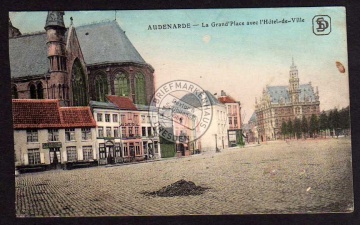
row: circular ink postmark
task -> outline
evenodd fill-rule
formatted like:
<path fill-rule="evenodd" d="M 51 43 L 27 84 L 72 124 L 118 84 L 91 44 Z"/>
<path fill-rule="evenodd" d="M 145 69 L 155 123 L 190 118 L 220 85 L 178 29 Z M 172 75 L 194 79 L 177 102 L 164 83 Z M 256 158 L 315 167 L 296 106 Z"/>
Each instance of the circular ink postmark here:
<path fill-rule="evenodd" d="M 157 89 L 151 101 L 149 109 L 149 113 L 158 113 L 158 120 L 151 119 L 151 125 L 159 130 L 159 136 L 169 141 L 177 143 L 186 143 L 194 141 L 200 138 L 208 129 L 211 123 L 213 114 L 212 109 L 212 104 L 208 93 L 198 85 L 192 82 L 183 80 L 176 80 L 165 83 Z"/>

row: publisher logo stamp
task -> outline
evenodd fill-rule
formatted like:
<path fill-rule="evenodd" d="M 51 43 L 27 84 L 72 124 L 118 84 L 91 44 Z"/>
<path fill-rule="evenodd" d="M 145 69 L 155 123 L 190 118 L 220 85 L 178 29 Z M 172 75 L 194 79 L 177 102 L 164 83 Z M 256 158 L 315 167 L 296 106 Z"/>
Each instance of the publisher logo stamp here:
<path fill-rule="evenodd" d="M 329 16 L 325 15 L 316 15 L 318 16 L 314 16 L 312 21 L 313 27 L 313 33 L 316 35 L 326 35 L 330 34 L 331 30 L 331 19 Z"/>
<path fill-rule="evenodd" d="M 158 120 L 154 120 L 155 117 L 151 116 L 151 126 L 158 130 L 160 136 L 169 141 L 177 143 L 188 143 L 199 139 L 208 129 L 210 125 L 212 117 L 212 106 L 208 93 L 195 83 L 183 80 L 175 80 L 166 83 L 157 89 L 150 104 L 149 113 L 158 114 Z"/>

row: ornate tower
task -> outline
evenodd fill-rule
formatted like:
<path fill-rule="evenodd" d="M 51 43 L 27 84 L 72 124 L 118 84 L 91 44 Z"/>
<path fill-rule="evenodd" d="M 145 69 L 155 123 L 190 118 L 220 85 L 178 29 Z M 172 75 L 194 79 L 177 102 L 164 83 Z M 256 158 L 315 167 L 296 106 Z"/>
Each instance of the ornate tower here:
<path fill-rule="evenodd" d="M 299 100 L 300 91 L 299 87 L 299 83 L 298 72 L 297 68 L 294 63 L 294 59 L 292 59 L 292 66 L 291 64 L 289 75 L 290 75 L 289 82 L 289 92 L 291 99 L 291 100 L 293 103 L 297 103 Z"/>
<path fill-rule="evenodd" d="M 48 98 L 58 99 L 62 100 L 59 102 L 63 105 L 68 105 L 65 99 L 68 94 L 67 89 L 63 88 L 66 81 L 67 70 L 65 50 L 66 49 L 65 36 L 66 29 L 64 23 L 63 17 L 64 13 L 63 11 L 49 11 L 47 17 L 46 21 L 45 28 L 47 35 L 47 43 L 46 43 L 48 50 L 49 67 L 50 77 L 48 86 L 50 90 L 48 92 Z"/>

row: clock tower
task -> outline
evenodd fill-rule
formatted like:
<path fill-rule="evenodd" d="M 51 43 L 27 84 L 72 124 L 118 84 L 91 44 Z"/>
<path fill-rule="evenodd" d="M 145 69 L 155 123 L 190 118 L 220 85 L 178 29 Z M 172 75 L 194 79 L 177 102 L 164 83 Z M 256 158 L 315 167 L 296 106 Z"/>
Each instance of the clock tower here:
<path fill-rule="evenodd" d="M 299 102 L 300 91 L 299 84 L 298 70 L 295 64 L 294 63 L 294 59 L 292 59 L 292 66 L 291 64 L 289 75 L 290 75 L 289 80 L 289 93 L 291 100 L 291 102 L 295 103 Z"/>

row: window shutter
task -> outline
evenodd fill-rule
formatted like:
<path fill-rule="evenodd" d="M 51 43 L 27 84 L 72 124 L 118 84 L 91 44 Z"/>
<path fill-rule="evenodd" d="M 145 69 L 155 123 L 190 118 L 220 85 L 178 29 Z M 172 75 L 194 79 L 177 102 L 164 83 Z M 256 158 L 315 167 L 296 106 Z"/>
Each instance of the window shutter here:
<path fill-rule="evenodd" d="M 82 148 L 78 148 L 78 160 L 83 160 L 83 152 Z"/>
<path fill-rule="evenodd" d="M 25 153 L 23 158 L 24 160 L 23 159 L 24 165 L 28 165 L 29 164 L 28 161 L 28 155 L 29 154 Z"/>
<path fill-rule="evenodd" d="M 61 153 L 63 153 L 63 157 L 61 158 L 63 158 L 63 162 L 67 162 L 67 151 L 66 150 Z"/>
<path fill-rule="evenodd" d="M 41 163 L 45 163 L 45 160 L 44 153 L 40 153 L 40 161 Z"/>

